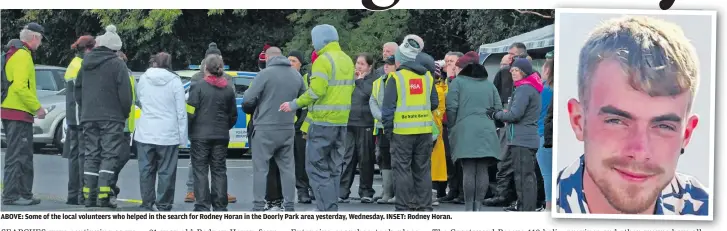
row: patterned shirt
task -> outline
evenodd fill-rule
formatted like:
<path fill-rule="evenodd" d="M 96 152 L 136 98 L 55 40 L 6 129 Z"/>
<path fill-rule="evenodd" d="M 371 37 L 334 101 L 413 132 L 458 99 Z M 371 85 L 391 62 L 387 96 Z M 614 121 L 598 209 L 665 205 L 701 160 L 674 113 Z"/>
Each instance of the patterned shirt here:
<path fill-rule="evenodd" d="M 655 206 L 655 215 L 688 215 L 707 216 L 709 200 L 708 189 L 701 184 L 696 178 L 684 174 L 676 173 L 673 180 L 663 190 L 660 197 L 658 197 Z M 582 155 L 579 159 L 569 166 L 559 172 L 557 183 L 557 191 L 555 195 L 556 208 L 558 213 L 569 213 L 586 214 L 590 213 L 583 190 L 584 156 Z"/>

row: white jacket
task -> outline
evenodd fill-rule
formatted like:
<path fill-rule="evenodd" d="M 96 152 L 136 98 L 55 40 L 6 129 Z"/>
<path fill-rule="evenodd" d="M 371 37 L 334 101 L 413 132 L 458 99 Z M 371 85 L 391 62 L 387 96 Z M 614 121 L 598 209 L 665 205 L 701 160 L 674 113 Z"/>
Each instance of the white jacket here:
<path fill-rule="evenodd" d="M 174 145 L 187 144 L 187 117 L 184 87 L 179 76 L 165 69 L 157 68 L 150 68 L 141 76 L 139 82 L 136 87 L 137 96 L 141 107 L 141 116 L 137 122 L 133 140 L 147 144 L 164 145 Z"/>

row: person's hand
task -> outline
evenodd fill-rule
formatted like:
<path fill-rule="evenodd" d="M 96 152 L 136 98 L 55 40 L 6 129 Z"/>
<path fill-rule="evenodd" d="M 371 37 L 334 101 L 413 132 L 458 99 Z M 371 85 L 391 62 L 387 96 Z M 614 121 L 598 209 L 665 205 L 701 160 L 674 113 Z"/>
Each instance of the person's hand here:
<path fill-rule="evenodd" d="M 487 117 L 493 120 L 497 120 L 495 118 L 495 114 L 499 111 L 494 108 L 495 107 L 491 107 L 487 109 L 486 113 Z"/>
<path fill-rule="evenodd" d="M 46 115 L 46 109 L 42 107 L 41 107 L 36 111 L 36 115 L 38 119 L 44 119 Z"/>
<path fill-rule="evenodd" d="M 285 103 L 281 104 L 279 110 L 285 112 L 290 112 L 292 111 L 290 107 L 290 102 L 283 102 Z"/>

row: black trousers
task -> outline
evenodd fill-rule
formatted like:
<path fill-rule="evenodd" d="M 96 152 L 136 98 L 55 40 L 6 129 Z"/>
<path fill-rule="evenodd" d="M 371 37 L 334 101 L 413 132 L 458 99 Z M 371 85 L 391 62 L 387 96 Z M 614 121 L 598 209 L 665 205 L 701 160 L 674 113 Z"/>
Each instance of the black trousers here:
<path fill-rule="evenodd" d="M 513 156 L 513 166 L 515 185 L 518 203 L 517 202 L 518 211 L 536 211 L 538 204 L 538 183 L 536 171 L 536 162 L 535 154 L 538 150 L 536 149 L 510 145 L 508 148 L 508 152 Z"/>
<path fill-rule="evenodd" d="M 227 211 L 228 200 L 227 195 L 227 185 L 228 187 L 226 161 L 229 139 L 221 139 L 219 140 L 191 140 L 191 159 L 194 173 L 194 177 L 195 211 L 210 211 L 210 206 L 215 211 Z M 211 177 L 207 176 L 211 173 Z"/>
<path fill-rule="evenodd" d="M 432 211 L 432 196 L 431 165 L 431 155 L 433 146 L 431 134 L 409 135 L 401 135 L 393 134 L 391 142 L 392 171 L 395 184 L 394 188 L 396 197 L 395 208 L 398 211 Z"/>
<path fill-rule="evenodd" d="M 66 139 L 64 145 L 64 151 L 63 156 L 68 159 L 68 169 L 67 201 L 80 203 L 84 200 L 82 192 L 84 175 L 83 174 L 85 157 L 83 151 L 84 149 L 83 144 L 82 127 L 78 125 L 68 125 L 68 129 L 66 131 Z"/>
<path fill-rule="evenodd" d="M 83 145 L 85 149 L 84 178 L 84 191 L 88 191 L 88 194 L 84 193 L 84 197 L 91 200 L 98 199 L 109 199 L 109 196 L 113 196 L 112 188 L 115 184 L 116 172 L 119 163 L 120 155 L 124 150 L 125 143 L 124 132 L 123 132 L 125 124 L 121 122 L 111 121 L 91 121 L 82 123 L 84 138 Z"/>
<path fill-rule="evenodd" d="M 514 174 L 513 163 L 513 157 L 512 152 L 509 152 L 509 147 L 507 144 L 507 134 L 506 129 L 500 129 L 498 132 L 501 142 L 501 146 L 502 154 L 500 160 L 497 165 L 498 170 L 496 176 L 495 196 L 503 199 L 507 201 L 511 201 L 516 199 L 517 197 L 514 190 L 515 186 L 513 172 Z"/>
<path fill-rule="evenodd" d="M 125 166 L 128 162 L 131 156 L 131 133 L 127 132 L 124 132 L 124 138 L 123 142 L 121 146 L 122 150 L 119 154 L 119 157 L 114 171 L 115 173 L 111 182 L 112 190 L 119 190 L 118 184 L 118 180 L 121 172 Z M 119 191 L 116 191 L 115 194 L 118 195 Z M 175 167 L 176 169 L 176 164 Z"/>
<path fill-rule="evenodd" d="M 345 144 L 346 150 L 344 157 L 344 169 L 341 178 L 339 194 L 339 198 L 347 199 L 350 195 L 357 167 L 359 168 L 359 188 L 358 193 L 361 198 L 366 197 L 373 198 L 375 193 L 373 186 L 375 163 L 376 159 L 374 150 L 375 146 L 372 128 L 368 127 L 358 127 L 348 126 Z"/>
<path fill-rule="evenodd" d="M 21 198 L 29 199 L 33 197 L 32 189 L 34 178 L 33 153 L 33 130 L 32 123 L 10 120 L 2 120 L 4 131 L 5 129 L 7 147 L 4 158 L 3 191 L 2 200 L 6 202 L 14 201 Z"/>
<path fill-rule="evenodd" d="M 449 132 L 447 127 L 443 126 L 443 140 L 445 148 L 446 163 L 448 179 L 447 181 L 447 185 L 449 188 L 448 194 L 453 198 L 457 197 L 462 198 L 463 196 L 463 172 L 462 165 L 461 161 L 454 161 L 451 155 L 449 139 Z"/>
<path fill-rule="evenodd" d="M 388 138 L 383 133 L 383 129 L 379 129 L 377 137 L 378 141 L 377 144 L 379 151 L 378 164 L 381 170 L 391 170 L 391 159 L 390 142 Z"/>
<path fill-rule="evenodd" d="M 296 187 L 298 195 L 305 194 L 309 194 L 311 188 L 309 182 L 308 176 L 305 167 L 305 157 L 306 141 L 303 137 L 303 132 L 297 131 L 295 135 L 294 146 L 295 178 L 296 176 Z M 282 198 L 282 191 L 281 193 L 279 197 Z M 274 164 L 271 164 L 272 167 Z M 279 182 L 279 176 L 278 179 Z"/>
<path fill-rule="evenodd" d="M 283 200 L 281 181 L 279 168 L 274 158 L 271 158 L 269 164 L 269 171 L 267 177 L 266 189 L 265 200 L 269 202 L 280 200 Z"/>

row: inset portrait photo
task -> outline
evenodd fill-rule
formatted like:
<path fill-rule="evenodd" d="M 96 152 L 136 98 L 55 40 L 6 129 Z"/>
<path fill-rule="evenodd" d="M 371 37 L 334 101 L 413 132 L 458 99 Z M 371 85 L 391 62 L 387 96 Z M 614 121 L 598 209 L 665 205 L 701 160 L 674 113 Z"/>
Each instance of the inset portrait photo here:
<path fill-rule="evenodd" d="M 675 11 L 568 9 L 556 9 L 556 38 L 555 75 L 558 80 L 554 90 L 555 143 L 554 148 L 553 217 L 561 218 L 713 220 L 714 157 L 716 34 L 716 11 Z"/>

